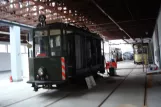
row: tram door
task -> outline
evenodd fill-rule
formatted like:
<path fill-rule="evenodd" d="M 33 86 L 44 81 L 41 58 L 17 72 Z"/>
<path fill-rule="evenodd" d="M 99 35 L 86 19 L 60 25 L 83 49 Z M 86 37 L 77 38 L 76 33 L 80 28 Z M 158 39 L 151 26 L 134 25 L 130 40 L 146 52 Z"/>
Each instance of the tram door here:
<path fill-rule="evenodd" d="M 66 38 L 67 42 L 67 67 L 68 65 L 67 69 L 68 67 L 68 73 L 69 77 L 70 77 L 75 74 L 75 45 L 74 38 L 74 34 L 70 34 L 66 35 L 67 39 Z"/>

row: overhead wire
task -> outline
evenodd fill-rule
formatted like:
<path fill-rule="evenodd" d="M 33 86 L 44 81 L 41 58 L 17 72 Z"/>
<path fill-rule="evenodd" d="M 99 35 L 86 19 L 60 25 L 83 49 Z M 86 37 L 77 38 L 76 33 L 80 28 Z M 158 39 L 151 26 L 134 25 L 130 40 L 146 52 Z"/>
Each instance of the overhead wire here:
<path fill-rule="evenodd" d="M 108 14 L 94 1 L 96 0 L 91 0 L 91 1 L 99 10 L 113 22 L 120 30 L 126 34 L 129 38 L 133 40 L 133 39 L 121 26 Z M 124 38 L 123 40 L 125 40 Z M 127 42 L 127 41 L 126 40 L 126 42 Z"/>

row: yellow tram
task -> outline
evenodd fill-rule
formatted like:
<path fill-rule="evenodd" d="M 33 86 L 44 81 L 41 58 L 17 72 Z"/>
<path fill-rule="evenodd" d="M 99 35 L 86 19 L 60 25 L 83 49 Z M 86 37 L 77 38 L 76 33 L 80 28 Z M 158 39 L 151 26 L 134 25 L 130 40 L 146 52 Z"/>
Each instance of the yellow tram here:
<path fill-rule="evenodd" d="M 148 44 L 144 43 L 144 44 L 139 43 L 141 44 L 133 44 L 134 54 L 134 63 L 137 64 L 143 64 L 147 65 L 148 63 Z"/>

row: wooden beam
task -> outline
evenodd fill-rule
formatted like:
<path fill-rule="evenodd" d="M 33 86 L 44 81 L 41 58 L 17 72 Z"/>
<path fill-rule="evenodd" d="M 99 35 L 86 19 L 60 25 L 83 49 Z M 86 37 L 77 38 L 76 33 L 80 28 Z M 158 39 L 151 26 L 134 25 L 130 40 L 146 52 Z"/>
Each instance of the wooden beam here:
<path fill-rule="evenodd" d="M 45 4 L 41 2 L 30 0 L 28 0 L 34 2 L 36 6 L 37 5 L 40 5 L 47 9 L 50 9 L 48 10 L 53 11 L 53 7 L 52 6 L 48 6 Z M 66 17 L 71 19 L 72 20 L 77 20 L 75 18 L 69 15 L 64 14 L 64 13 L 57 10 L 54 11 L 59 14 L 61 16 L 66 16 Z"/>

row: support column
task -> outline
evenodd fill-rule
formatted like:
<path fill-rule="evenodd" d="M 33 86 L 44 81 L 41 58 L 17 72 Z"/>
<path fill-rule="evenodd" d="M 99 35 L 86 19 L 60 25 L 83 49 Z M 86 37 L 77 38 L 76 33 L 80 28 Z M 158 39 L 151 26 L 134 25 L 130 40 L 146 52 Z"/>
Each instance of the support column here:
<path fill-rule="evenodd" d="M 161 8 L 160 10 L 157 22 L 156 27 L 157 25 L 157 31 L 158 35 L 157 35 L 159 39 L 159 47 L 158 47 L 160 54 L 159 58 L 160 57 L 159 61 L 160 67 L 161 70 L 161 46 L 160 48 L 161 44 Z"/>
<path fill-rule="evenodd" d="M 22 81 L 22 77 L 21 62 L 21 53 L 20 48 L 21 44 L 20 37 L 20 27 L 16 26 L 10 26 L 10 39 L 11 55 L 11 71 L 13 82 Z"/>

